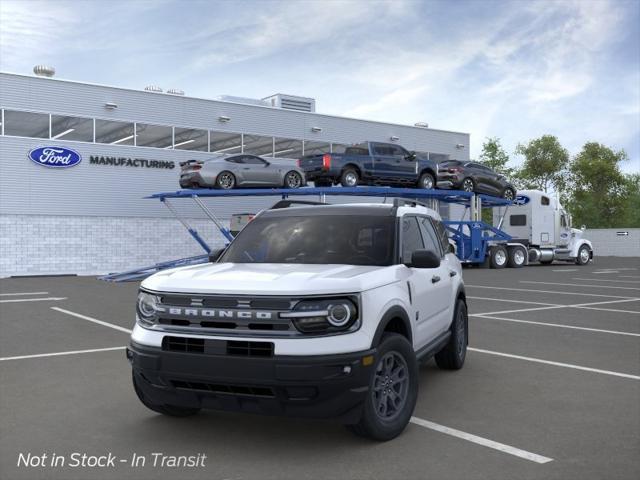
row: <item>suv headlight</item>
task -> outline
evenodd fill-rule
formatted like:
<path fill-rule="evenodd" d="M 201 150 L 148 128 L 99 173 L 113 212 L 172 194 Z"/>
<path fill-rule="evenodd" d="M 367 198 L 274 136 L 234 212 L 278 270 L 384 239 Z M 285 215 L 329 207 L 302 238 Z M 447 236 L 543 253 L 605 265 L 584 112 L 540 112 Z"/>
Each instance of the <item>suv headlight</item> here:
<path fill-rule="evenodd" d="M 360 325 L 360 321 L 358 313 L 357 302 L 355 298 L 331 298 L 327 299 L 317 299 L 300 301 L 291 312 L 281 313 L 279 317 L 292 319 L 294 325 L 301 333 L 335 333 L 356 330 Z"/>
<path fill-rule="evenodd" d="M 142 291 L 140 291 L 138 295 L 136 307 L 138 320 L 144 326 L 153 326 L 157 320 L 157 308 L 159 301 L 159 297 L 155 295 Z"/>

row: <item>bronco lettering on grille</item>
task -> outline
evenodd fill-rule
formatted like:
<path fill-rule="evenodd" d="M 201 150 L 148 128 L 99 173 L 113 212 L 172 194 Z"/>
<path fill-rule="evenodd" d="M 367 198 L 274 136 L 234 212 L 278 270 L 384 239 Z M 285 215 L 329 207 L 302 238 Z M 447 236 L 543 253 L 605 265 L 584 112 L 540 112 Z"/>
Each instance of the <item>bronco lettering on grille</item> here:
<path fill-rule="evenodd" d="M 250 319 L 268 320 L 273 318 L 274 314 L 273 312 L 263 311 L 216 309 L 191 308 L 169 307 L 167 308 L 159 306 L 155 307 L 159 313 L 167 313 L 173 315 L 199 317 L 226 319 Z"/>

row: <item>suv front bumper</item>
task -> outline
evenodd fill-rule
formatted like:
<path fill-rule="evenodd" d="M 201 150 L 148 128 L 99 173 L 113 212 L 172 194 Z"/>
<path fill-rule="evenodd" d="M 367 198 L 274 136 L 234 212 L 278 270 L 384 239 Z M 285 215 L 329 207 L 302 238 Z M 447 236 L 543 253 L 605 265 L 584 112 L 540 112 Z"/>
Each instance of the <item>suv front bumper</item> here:
<path fill-rule="evenodd" d="M 362 405 L 368 391 L 371 372 L 375 364 L 375 349 L 362 352 L 321 356 L 294 356 L 248 357 L 167 351 L 154 347 L 143 346 L 132 342 L 127 350 L 127 357 L 132 365 L 134 374 L 143 393 L 155 403 L 186 407 L 249 412 L 275 415 L 318 418 L 336 418 L 345 423 L 355 423 L 360 419 Z"/>

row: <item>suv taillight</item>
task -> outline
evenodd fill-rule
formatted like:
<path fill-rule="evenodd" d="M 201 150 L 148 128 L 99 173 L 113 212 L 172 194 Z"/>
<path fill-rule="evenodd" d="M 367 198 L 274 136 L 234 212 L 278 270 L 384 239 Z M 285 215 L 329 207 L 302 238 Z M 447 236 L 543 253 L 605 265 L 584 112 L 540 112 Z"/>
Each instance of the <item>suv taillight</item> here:
<path fill-rule="evenodd" d="M 297 160 L 296 162 L 298 167 L 300 168 L 301 166 L 301 159 L 297 159 Z"/>
<path fill-rule="evenodd" d="M 451 167 L 453 168 L 449 168 L 448 171 L 450 173 L 456 173 L 461 171 L 463 170 L 459 167 Z"/>
<path fill-rule="evenodd" d="M 326 170 L 330 169 L 331 165 L 331 155 L 329 154 L 324 154 L 322 158 L 323 164 L 322 163 L 322 168 Z"/>

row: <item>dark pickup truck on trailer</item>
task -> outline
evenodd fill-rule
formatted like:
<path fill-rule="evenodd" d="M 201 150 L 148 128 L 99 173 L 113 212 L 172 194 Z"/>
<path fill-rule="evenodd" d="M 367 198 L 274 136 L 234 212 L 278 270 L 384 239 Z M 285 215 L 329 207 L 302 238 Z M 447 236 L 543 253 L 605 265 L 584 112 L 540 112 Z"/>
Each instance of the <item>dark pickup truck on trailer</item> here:
<path fill-rule="evenodd" d="M 329 153 L 306 156 L 299 160 L 299 167 L 303 169 L 308 181 L 313 181 L 316 186 L 330 186 L 338 183 L 346 187 L 353 187 L 362 184 L 374 185 L 372 184 L 414 186 L 418 188 L 431 189 L 436 187 L 438 171 L 437 163 L 424 156 L 408 151 L 399 145 L 374 142 L 367 142 L 347 147 L 343 154 Z"/>

